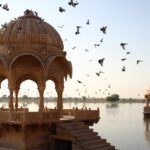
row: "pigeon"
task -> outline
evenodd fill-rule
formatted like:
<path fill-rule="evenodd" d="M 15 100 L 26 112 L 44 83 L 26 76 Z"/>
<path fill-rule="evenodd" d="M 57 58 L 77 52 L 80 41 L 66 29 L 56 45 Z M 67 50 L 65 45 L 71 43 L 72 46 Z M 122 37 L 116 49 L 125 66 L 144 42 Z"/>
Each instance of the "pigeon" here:
<path fill-rule="evenodd" d="M 7 28 L 7 24 L 5 23 L 1 25 L 3 28 Z"/>
<path fill-rule="evenodd" d="M 7 3 L 3 5 L 2 8 L 7 11 L 9 11 L 9 9 Z"/>
<path fill-rule="evenodd" d="M 88 52 L 90 50 L 86 49 L 85 48 L 85 52 Z"/>
<path fill-rule="evenodd" d="M 106 33 L 107 26 L 104 26 L 99 29 L 102 31 L 105 35 Z"/>
<path fill-rule="evenodd" d="M 76 35 L 79 34 L 80 34 L 79 28 L 80 30 L 81 26 L 76 26 L 77 30 L 75 33 Z"/>
<path fill-rule="evenodd" d="M 101 73 L 105 73 L 101 71 L 95 74 L 98 76 L 100 76 Z"/>
<path fill-rule="evenodd" d="M 87 25 L 91 25 L 90 24 L 89 18 L 86 23 Z"/>
<path fill-rule="evenodd" d="M 61 7 L 59 7 L 59 10 L 61 13 L 67 11 Z"/>
<path fill-rule="evenodd" d="M 99 41 L 102 43 L 103 42 L 103 38 Z"/>
<path fill-rule="evenodd" d="M 77 82 L 81 84 L 82 82 L 83 81 L 77 80 Z"/>
<path fill-rule="evenodd" d="M 62 26 L 58 26 L 59 28 L 63 28 L 64 26 L 63 24 Z"/>
<path fill-rule="evenodd" d="M 79 4 L 76 0 L 76 2 L 73 2 L 73 0 L 70 0 L 68 3 L 68 5 L 75 7 Z"/>
<path fill-rule="evenodd" d="M 70 0 L 68 3 L 68 4 L 73 6 L 74 3 L 73 0 Z"/>
<path fill-rule="evenodd" d="M 122 58 L 121 61 L 123 61 L 128 60 L 126 58 Z"/>
<path fill-rule="evenodd" d="M 139 64 L 139 63 L 144 61 L 140 60 L 137 60 L 137 64 Z"/>
<path fill-rule="evenodd" d="M 125 72 L 126 70 L 125 66 L 123 66 L 122 71 Z"/>
<path fill-rule="evenodd" d="M 123 49 L 124 51 L 125 49 L 125 45 L 127 45 L 127 43 L 120 43 L 120 45 Z"/>
<path fill-rule="evenodd" d="M 38 15 L 37 11 L 36 10 L 35 13 L 34 11 L 36 18 Z"/>
<path fill-rule="evenodd" d="M 129 50 L 127 53 L 126 51 L 126 54 L 130 54 Z"/>
<path fill-rule="evenodd" d="M 0 4 L 0 8 L 2 5 L 3 4 Z"/>
<path fill-rule="evenodd" d="M 64 41 L 68 41 L 65 37 Z"/>
<path fill-rule="evenodd" d="M 79 4 L 76 0 L 75 4 L 74 2 L 72 6 L 75 7 Z"/>
<path fill-rule="evenodd" d="M 94 44 L 94 46 L 95 48 L 100 46 L 100 44 Z"/>
<path fill-rule="evenodd" d="M 105 58 L 101 58 L 103 59 L 99 59 L 98 62 L 102 67 L 103 65 L 103 61 L 104 63 Z"/>
<path fill-rule="evenodd" d="M 74 50 L 76 47 L 75 45 L 72 49 Z"/>

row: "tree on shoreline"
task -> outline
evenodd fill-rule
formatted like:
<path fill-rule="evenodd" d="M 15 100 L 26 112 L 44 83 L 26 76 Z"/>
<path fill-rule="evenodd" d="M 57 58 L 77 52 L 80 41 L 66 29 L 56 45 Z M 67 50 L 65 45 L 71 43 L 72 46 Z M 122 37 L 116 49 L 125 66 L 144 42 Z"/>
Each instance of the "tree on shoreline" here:
<path fill-rule="evenodd" d="M 120 99 L 118 94 L 113 94 L 110 96 L 106 97 L 107 102 L 108 101 L 113 101 L 111 102 L 115 101 L 119 101 Z"/>

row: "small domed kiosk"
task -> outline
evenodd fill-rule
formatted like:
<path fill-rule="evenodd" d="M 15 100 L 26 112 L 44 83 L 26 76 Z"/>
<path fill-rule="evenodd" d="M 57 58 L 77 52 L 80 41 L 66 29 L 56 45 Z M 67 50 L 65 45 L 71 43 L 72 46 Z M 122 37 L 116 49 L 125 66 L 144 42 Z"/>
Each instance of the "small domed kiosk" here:
<path fill-rule="evenodd" d="M 66 52 L 62 50 L 64 48 L 62 40 L 57 31 L 50 25 L 40 18 L 37 14 L 30 10 L 26 10 L 23 16 L 19 17 L 15 20 L 3 25 L 3 26 L 0 30 L 0 84 L 4 79 L 8 79 L 8 86 L 10 93 L 9 108 L 0 108 L 0 150 L 72 150 L 77 150 L 86 149 L 91 150 L 96 149 L 115 150 L 115 146 L 112 146 L 94 132 L 88 127 L 99 121 L 99 109 L 95 110 L 87 109 L 63 109 L 63 101 L 62 97 L 64 88 L 64 79 L 67 79 L 68 74 L 72 78 L 72 67 L 71 62 L 66 59 Z M 28 79 L 35 81 L 38 87 L 40 98 L 39 107 L 39 111 L 35 112 L 30 112 L 28 109 L 18 108 L 18 94 L 20 87 L 20 83 Z M 45 89 L 45 84 L 47 80 L 52 80 L 54 83 L 58 97 L 57 102 L 57 107 L 53 109 L 47 108 L 44 107 L 44 98 L 43 94 Z M 13 94 L 15 91 L 15 100 Z"/>
<path fill-rule="evenodd" d="M 10 101 L 9 106 L 10 110 L 18 110 L 18 93 L 20 88 L 20 84 L 25 80 L 30 79 L 37 83 L 40 97 L 39 111 L 44 111 L 44 100 L 43 95 L 45 88 L 45 84 L 47 80 L 52 80 L 55 84 L 56 91 L 58 95 L 57 108 L 61 110 L 63 106 L 62 101 L 62 95 L 64 88 L 64 78 L 67 79 L 67 75 L 72 76 L 72 69 L 71 62 L 66 60 L 66 52 L 63 51 L 64 46 L 61 38 L 56 30 L 52 26 L 45 22 L 32 11 L 28 10 L 24 11 L 24 16 L 22 16 L 13 21 L 10 22 L 4 26 L 0 31 L 0 81 L 1 83 L 4 79 L 8 79 L 8 85 L 10 93 Z M 15 92 L 16 97 L 15 104 L 15 109 L 13 103 L 13 92 Z"/>
<path fill-rule="evenodd" d="M 143 97 L 145 97 L 146 105 L 145 107 L 144 105 L 144 110 L 143 111 L 144 117 L 145 119 L 149 118 L 150 120 L 150 105 L 149 107 L 150 99 L 150 86 L 149 88 L 146 92 L 145 96 Z"/>

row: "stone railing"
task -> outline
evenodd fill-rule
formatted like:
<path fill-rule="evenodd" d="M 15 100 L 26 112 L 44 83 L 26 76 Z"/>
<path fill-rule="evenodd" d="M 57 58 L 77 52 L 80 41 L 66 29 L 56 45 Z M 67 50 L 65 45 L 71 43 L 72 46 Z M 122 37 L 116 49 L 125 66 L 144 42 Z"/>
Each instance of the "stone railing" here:
<path fill-rule="evenodd" d="M 25 124 L 37 124 L 54 122 L 59 120 L 60 116 L 60 115 L 59 111 L 55 109 L 53 111 L 52 109 L 47 111 L 41 112 L 36 112 L 20 111 L 2 111 L 1 109 L 0 114 L 0 123 L 4 123 Z"/>
<path fill-rule="evenodd" d="M 150 107 L 146 107 L 145 105 L 144 109 L 144 113 L 150 113 Z"/>
<path fill-rule="evenodd" d="M 9 109 L 2 108 L 4 109 L 0 109 L 0 123 L 4 123 L 21 124 L 39 124 L 46 123 L 57 122 L 61 120 L 62 118 L 62 116 L 66 116 L 66 118 L 63 119 L 66 120 L 67 120 L 67 117 L 69 118 L 68 119 L 72 117 L 72 119 L 79 120 L 88 121 L 92 121 L 97 122 L 99 119 L 100 118 L 99 113 L 99 109 L 95 110 L 87 109 L 76 109 L 78 108 L 70 109 L 63 109 L 60 115 L 60 111 L 57 109 L 47 109 L 47 108 L 42 112 L 29 112 L 28 109 L 18 109 L 14 111 L 10 111 Z M 61 119 L 60 117 L 61 115 Z M 67 116 L 71 116 L 69 117 Z"/>
<path fill-rule="evenodd" d="M 63 113 L 64 117 L 66 115 L 74 116 L 75 119 L 80 120 L 99 120 L 100 116 L 100 112 L 99 109 L 95 110 L 87 109 L 79 109 L 75 108 L 73 109 L 63 109 Z"/>

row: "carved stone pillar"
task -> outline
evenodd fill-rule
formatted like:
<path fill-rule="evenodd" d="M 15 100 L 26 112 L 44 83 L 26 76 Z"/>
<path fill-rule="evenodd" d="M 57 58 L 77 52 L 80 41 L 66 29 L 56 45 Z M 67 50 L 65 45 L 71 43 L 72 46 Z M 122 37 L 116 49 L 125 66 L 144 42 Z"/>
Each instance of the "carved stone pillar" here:
<path fill-rule="evenodd" d="M 16 99 L 15 104 L 15 108 L 17 111 L 18 107 L 18 98 L 19 88 L 16 88 L 15 91 L 15 95 Z"/>
<path fill-rule="evenodd" d="M 42 87 L 41 85 L 40 87 L 38 87 L 39 92 L 40 96 L 39 109 L 39 111 L 44 111 L 44 94 L 45 86 Z"/>
<path fill-rule="evenodd" d="M 57 83 L 56 86 L 55 86 L 58 98 L 57 101 L 57 109 L 62 110 L 63 108 L 63 101 L 62 97 L 64 88 L 64 84 L 63 79 L 62 81 Z"/>
<path fill-rule="evenodd" d="M 13 99 L 13 91 L 14 89 L 10 87 L 9 86 L 10 95 L 9 108 L 12 112 L 14 110 Z"/>

